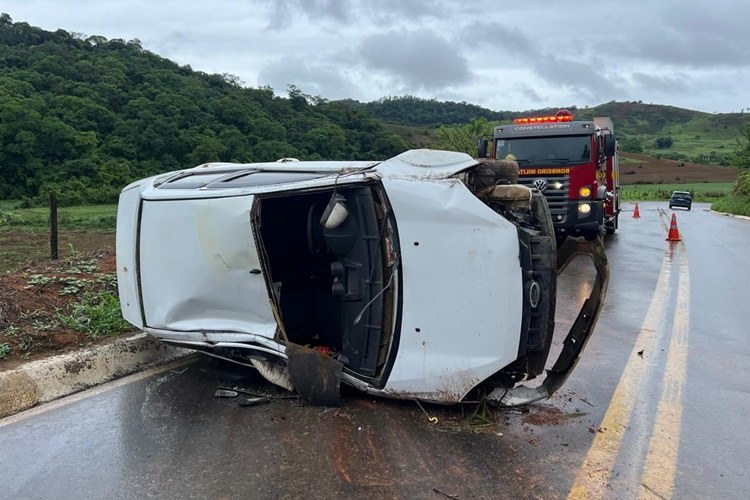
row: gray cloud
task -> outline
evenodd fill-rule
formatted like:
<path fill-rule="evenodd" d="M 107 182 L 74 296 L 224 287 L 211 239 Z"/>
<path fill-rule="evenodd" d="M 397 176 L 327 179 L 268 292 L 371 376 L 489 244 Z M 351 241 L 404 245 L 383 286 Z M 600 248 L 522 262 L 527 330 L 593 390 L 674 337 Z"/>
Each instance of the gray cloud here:
<path fill-rule="evenodd" d="M 471 23 L 464 28 L 460 36 L 461 41 L 472 47 L 476 47 L 485 50 L 488 57 L 495 61 L 501 61 L 505 56 L 532 57 L 539 55 L 539 48 L 537 42 L 517 28 L 508 27 L 498 22 L 486 21 L 482 21 L 475 23 Z"/>
<path fill-rule="evenodd" d="M 291 22 L 297 15 L 301 14 L 312 20 L 328 20 L 343 23 L 349 20 L 351 13 L 351 4 L 345 0 L 275 0 L 272 4 L 270 12 L 269 27 L 276 29 L 283 28 L 291 24 Z M 268 5 L 264 2 L 259 2 L 263 5 Z"/>
<path fill-rule="evenodd" d="M 687 74 L 661 75 L 655 75 L 638 72 L 634 72 L 632 76 L 643 91 L 658 91 L 666 94 L 673 93 L 685 93 L 689 91 L 691 79 Z"/>
<path fill-rule="evenodd" d="M 518 84 L 517 87 L 519 92 L 529 101 L 533 103 L 538 105 L 542 105 L 545 101 L 543 97 L 536 91 L 532 88 L 524 84 Z"/>
<path fill-rule="evenodd" d="M 399 20 L 407 19 L 412 21 L 420 18 L 439 16 L 442 8 L 440 1 L 418 0 L 315 0 L 274 0 L 269 11 L 269 27 L 273 29 L 280 29 L 288 27 L 298 20 L 331 22 L 341 25 L 363 22 L 368 25 L 374 20 L 380 23 L 394 23 Z M 261 6 L 269 5 L 263 0 L 254 0 Z"/>
<path fill-rule="evenodd" d="M 455 45 L 427 30 L 418 31 L 392 31 L 387 33 L 372 35 L 364 39 L 359 47 L 359 52 L 365 65 L 372 69 L 385 72 L 397 82 L 419 89 L 436 89 L 465 82 L 471 77 L 468 64 Z"/>
<path fill-rule="evenodd" d="M 644 31 L 639 34 L 631 45 L 623 48 L 623 54 L 637 60 L 645 60 L 654 62 L 693 67 L 706 67 L 744 65 L 750 65 L 750 52 L 747 47 L 750 40 L 741 42 L 725 33 L 706 32 L 690 33 L 662 28 Z"/>
<path fill-rule="evenodd" d="M 627 43 L 622 46 L 622 53 L 634 59 L 692 67 L 712 67 L 721 66 L 750 65 L 750 37 L 747 22 L 750 17 L 750 2 L 739 1 L 715 0 L 711 2 L 701 2 L 691 1 L 661 7 L 657 15 L 644 25 L 634 27 Z"/>
<path fill-rule="evenodd" d="M 263 67 L 260 71 L 258 77 L 260 85 L 269 85 L 280 95 L 285 95 L 288 84 L 294 85 L 307 94 L 315 95 L 330 99 L 360 98 L 360 91 L 346 76 L 339 67 L 329 65 L 312 63 L 297 57 L 288 57 L 276 61 Z"/>
<path fill-rule="evenodd" d="M 537 61 L 534 65 L 534 71 L 552 87 L 559 86 L 566 87 L 577 97 L 589 101 L 596 100 L 605 101 L 613 99 L 619 94 L 623 94 L 623 89 L 614 83 L 611 79 L 607 77 L 601 69 L 603 65 L 598 60 L 589 64 L 576 60 L 566 59 L 548 55 Z"/>

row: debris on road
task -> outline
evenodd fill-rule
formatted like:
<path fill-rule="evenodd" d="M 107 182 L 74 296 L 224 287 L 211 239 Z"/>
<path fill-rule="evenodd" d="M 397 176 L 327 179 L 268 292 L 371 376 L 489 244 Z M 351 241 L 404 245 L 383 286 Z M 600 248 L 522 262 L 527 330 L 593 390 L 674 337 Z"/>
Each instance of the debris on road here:
<path fill-rule="evenodd" d="M 214 397 L 219 398 L 234 398 L 238 396 L 238 392 L 230 390 L 222 389 L 217 389 L 214 394 Z"/>

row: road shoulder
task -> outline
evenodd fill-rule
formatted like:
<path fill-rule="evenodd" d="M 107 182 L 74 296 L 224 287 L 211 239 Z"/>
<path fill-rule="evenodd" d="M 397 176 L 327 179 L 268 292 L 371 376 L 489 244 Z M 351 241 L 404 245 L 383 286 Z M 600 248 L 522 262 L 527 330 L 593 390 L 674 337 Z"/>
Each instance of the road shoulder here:
<path fill-rule="evenodd" d="M 166 345 L 143 333 L 119 339 L 112 343 L 91 347 L 78 351 L 30 362 L 13 369 L 0 372 L 0 418 L 14 414 L 32 407 L 130 374 L 150 366 L 165 363 L 190 354 L 191 351 Z"/>

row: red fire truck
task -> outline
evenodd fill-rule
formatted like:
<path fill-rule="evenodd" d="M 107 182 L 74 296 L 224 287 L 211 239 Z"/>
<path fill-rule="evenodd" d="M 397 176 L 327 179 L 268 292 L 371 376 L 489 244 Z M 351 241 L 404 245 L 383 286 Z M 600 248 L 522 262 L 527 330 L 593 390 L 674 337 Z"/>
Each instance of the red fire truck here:
<path fill-rule="evenodd" d="M 553 116 L 516 118 L 513 124 L 501 125 L 494 128 L 491 156 L 496 159 L 516 160 L 519 167 L 519 183 L 536 188 L 544 194 L 548 202 L 559 242 L 570 236 L 584 236 L 591 239 L 604 232 L 611 234 L 617 230 L 620 209 L 619 190 L 619 167 L 616 142 L 612 120 L 605 117 L 596 117 L 589 121 L 574 121 L 573 115 L 568 110 L 560 110 Z"/>

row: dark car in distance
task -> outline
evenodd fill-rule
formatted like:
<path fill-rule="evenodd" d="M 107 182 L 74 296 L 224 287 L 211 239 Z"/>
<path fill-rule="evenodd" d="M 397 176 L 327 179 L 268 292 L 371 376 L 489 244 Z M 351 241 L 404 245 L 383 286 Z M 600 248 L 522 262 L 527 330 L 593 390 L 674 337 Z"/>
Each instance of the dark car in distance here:
<path fill-rule="evenodd" d="M 675 207 L 682 207 L 691 210 L 692 200 L 691 194 L 689 192 L 681 191 L 674 191 L 671 196 L 669 202 L 669 208 L 672 209 Z"/>

